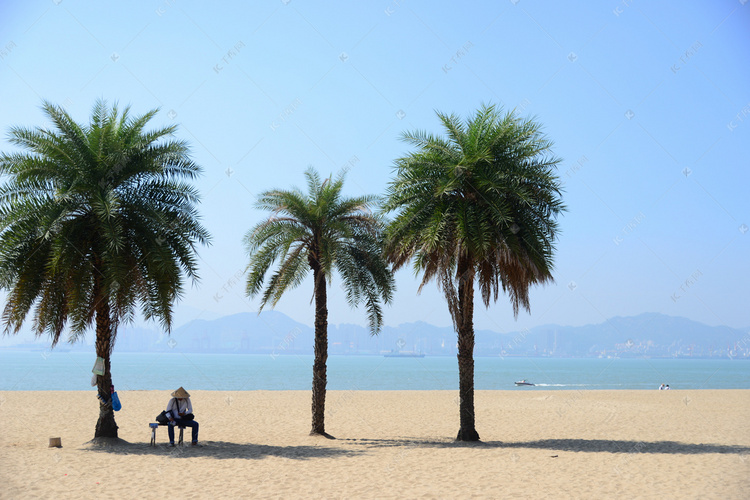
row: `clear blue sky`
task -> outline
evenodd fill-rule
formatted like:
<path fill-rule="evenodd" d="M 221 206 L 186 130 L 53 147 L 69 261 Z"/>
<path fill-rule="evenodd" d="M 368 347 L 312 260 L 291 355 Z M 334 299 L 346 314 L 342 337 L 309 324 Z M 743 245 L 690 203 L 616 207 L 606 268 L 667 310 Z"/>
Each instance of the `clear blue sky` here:
<path fill-rule="evenodd" d="M 118 2 L 47 0 L 0 6 L 0 151 L 12 150 L 7 140 L 8 127 L 45 125 L 39 106 L 43 98 L 62 105 L 80 122 L 86 122 L 97 97 L 132 105 L 136 113 L 162 108 L 151 126 L 176 123 L 205 173 L 198 183 L 204 224 L 213 234 L 213 246 L 200 249 L 202 279 L 177 306 L 175 324 L 257 309 L 259 301 L 244 297 L 245 253 L 241 237 L 265 215 L 252 208 L 257 193 L 272 188 L 304 187 L 303 171 L 311 164 L 325 175 L 348 167 L 347 194 L 383 193 L 393 173 L 393 160 L 408 150 L 398 135 L 411 128 L 440 132 L 434 110 L 468 116 L 482 103 L 495 103 L 537 118 L 555 143 L 568 211 L 562 219 L 553 285 L 533 291 L 531 315 L 523 311 L 515 321 L 507 298 L 475 313 L 476 328 L 505 332 L 550 323 L 577 325 L 601 322 L 612 316 L 656 312 L 735 327 L 750 327 L 747 303 L 750 293 L 750 204 L 747 200 L 750 154 L 750 7 L 745 0 L 639 2 L 635 1 L 576 2 L 482 1 L 465 3 L 397 1 L 355 2 L 282 1 L 218 3 L 177 0 Z M 442 326 L 451 324 L 444 300 L 433 285 L 417 296 L 418 282 L 409 270 L 399 273 L 395 304 L 386 311 L 387 325 L 421 320 Z M 277 308 L 302 323 L 313 324 L 310 283 L 283 298 Z M 349 310 L 336 277 L 329 295 L 330 323 L 366 323 L 364 310 Z"/>

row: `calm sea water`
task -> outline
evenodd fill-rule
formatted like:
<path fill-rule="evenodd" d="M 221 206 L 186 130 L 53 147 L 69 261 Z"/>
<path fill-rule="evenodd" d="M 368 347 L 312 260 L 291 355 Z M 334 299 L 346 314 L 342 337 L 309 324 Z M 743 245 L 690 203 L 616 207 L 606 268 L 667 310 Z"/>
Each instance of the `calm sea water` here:
<path fill-rule="evenodd" d="M 656 389 L 662 382 L 674 389 L 750 389 L 750 360 L 648 359 L 560 359 L 538 358 L 480 358 L 475 358 L 475 388 L 481 390 L 523 390 Z M 229 354 L 135 353 L 115 353 L 112 357 L 113 381 L 117 390 L 172 390 L 180 386 L 195 390 L 308 390 L 311 386 L 313 357 Z M 330 356 L 328 362 L 328 388 L 332 390 L 458 390 L 457 360 L 453 357 L 389 358 L 374 356 Z M 0 390 L 90 390 L 91 372 L 95 359 L 91 353 L 71 352 L 24 352 L 0 349 Z M 514 380 L 526 379 L 538 385 L 534 387 L 515 387 Z"/>

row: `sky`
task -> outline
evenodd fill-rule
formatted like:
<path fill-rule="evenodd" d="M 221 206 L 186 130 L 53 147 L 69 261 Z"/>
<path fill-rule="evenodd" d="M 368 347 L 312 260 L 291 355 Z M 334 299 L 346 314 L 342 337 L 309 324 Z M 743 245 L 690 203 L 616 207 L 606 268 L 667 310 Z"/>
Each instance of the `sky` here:
<path fill-rule="evenodd" d="M 42 99 L 61 105 L 80 123 L 87 123 L 97 98 L 131 106 L 134 114 L 161 109 L 148 128 L 178 124 L 176 136 L 189 142 L 193 158 L 204 170 L 197 183 L 203 225 L 212 233 L 212 246 L 199 248 L 201 282 L 189 286 L 175 309 L 174 325 L 259 309 L 259 300 L 244 296 L 247 259 L 242 236 L 267 215 L 253 207 L 258 193 L 275 188 L 305 187 L 303 172 L 312 165 L 324 176 L 346 170 L 346 195 L 383 194 L 394 174 L 394 160 L 411 151 L 399 136 L 410 129 L 442 133 L 435 111 L 469 117 L 484 102 L 540 121 L 557 157 L 567 211 L 559 220 L 561 231 L 555 256 L 554 283 L 531 291 L 531 310 L 514 317 L 509 300 L 503 296 L 488 309 L 475 307 L 475 328 L 509 332 L 547 324 L 580 325 L 604 322 L 607 318 L 656 312 L 734 328 L 749 328 L 750 204 L 747 200 L 750 154 L 750 6 L 747 0 L 641 2 L 634 0 L 592 2 L 484 1 L 460 3 L 436 1 L 306 2 L 291 0 L 222 3 L 175 0 L 120 2 L 39 0 L 0 6 L 0 151 L 14 151 L 7 134 L 11 126 L 47 126 Z M 433 284 L 417 294 L 419 280 L 410 269 L 399 271 L 393 304 L 385 309 L 386 325 L 421 321 L 447 327 L 451 322 L 444 298 Z M 283 297 L 275 309 L 312 326 L 311 280 Z M 336 275 L 329 291 L 329 323 L 366 324 L 366 312 L 348 307 Z"/>

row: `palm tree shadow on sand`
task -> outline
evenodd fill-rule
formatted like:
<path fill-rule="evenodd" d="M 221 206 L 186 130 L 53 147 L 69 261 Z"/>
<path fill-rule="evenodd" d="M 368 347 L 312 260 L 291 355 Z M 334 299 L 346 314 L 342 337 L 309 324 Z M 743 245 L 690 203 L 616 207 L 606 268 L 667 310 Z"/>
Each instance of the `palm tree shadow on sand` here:
<path fill-rule="evenodd" d="M 161 444 L 153 447 L 145 443 L 130 443 L 121 439 L 92 441 L 83 445 L 81 449 L 94 452 L 122 455 L 148 455 L 181 458 L 199 457 L 221 459 L 262 459 L 268 457 L 277 457 L 295 460 L 306 460 L 320 458 L 351 457 L 367 454 L 368 450 L 380 448 L 463 448 L 488 449 L 543 449 L 562 452 L 580 452 L 620 454 L 634 453 L 687 455 L 708 454 L 737 454 L 742 457 L 750 456 L 750 447 L 741 445 L 688 443 L 671 441 L 650 441 L 583 439 L 549 439 L 515 442 L 491 441 L 468 442 L 405 437 L 386 439 L 351 438 L 338 440 L 341 444 L 352 445 L 341 448 L 301 445 L 274 446 L 246 443 L 234 443 L 222 441 L 207 441 L 197 448 L 189 445 L 172 447 Z"/>
<path fill-rule="evenodd" d="M 318 458 L 328 458 L 354 456 L 366 453 L 365 450 L 344 449 L 327 447 L 302 445 L 294 446 L 275 446 L 247 443 L 234 443 L 222 441 L 207 441 L 196 447 L 189 445 L 170 447 L 165 444 L 150 446 L 146 443 L 132 443 L 120 439 L 116 441 L 104 442 L 89 442 L 83 445 L 81 449 L 94 452 L 107 453 L 118 455 L 145 455 L 162 456 L 176 458 L 192 458 L 197 457 L 221 459 L 262 459 L 268 457 L 277 457 L 295 460 L 306 460 Z"/>
<path fill-rule="evenodd" d="M 737 445 L 688 443 L 671 441 L 644 441 L 622 440 L 580 439 L 548 439 L 517 442 L 487 441 L 471 442 L 430 440 L 418 438 L 400 438 L 398 439 L 351 439 L 355 444 L 368 448 L 393 447 L 454 448 L 469 448 L 545 449 L 554 451 L 584 452 L 670 454 L 737 454 L 744 456 L 750 454 L 750 447 Z"/>

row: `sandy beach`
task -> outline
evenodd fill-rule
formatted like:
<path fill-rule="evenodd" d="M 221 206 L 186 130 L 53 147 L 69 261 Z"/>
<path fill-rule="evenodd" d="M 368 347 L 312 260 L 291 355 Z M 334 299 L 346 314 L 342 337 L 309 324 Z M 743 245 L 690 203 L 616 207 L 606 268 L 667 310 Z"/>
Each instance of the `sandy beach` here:
<path fill-rule="evenodd" d="M 477 391 L 477 429 L 483 442 L 470 444 L 453 442 L 458 424 L 457 394 L 452 391 L 328 391 L 326 429 L 336 440 L 308 436 L 310 421 L 310 393 L 306 391 L 254 391 L 246 392 L 190 391 L 203 447 L 167 447 L 167 429 L 158 428 L 157 447 L 150 447 L 149 424 L 167 403 L 170 391 L 119 391 L 123 407 L 116 415 L 122 446 L 104 447 L 90 445 L 99 407 L 94 392 L 0 392 L 0 499 L 46 498 L 534 498 L 747 498 L 750 490 L 750 390 L 659 391 L 528 391 Z M 48 448 L 50 437 L 61 437 L 63 448 Z"/>

